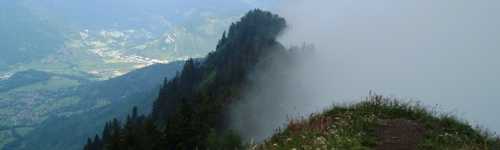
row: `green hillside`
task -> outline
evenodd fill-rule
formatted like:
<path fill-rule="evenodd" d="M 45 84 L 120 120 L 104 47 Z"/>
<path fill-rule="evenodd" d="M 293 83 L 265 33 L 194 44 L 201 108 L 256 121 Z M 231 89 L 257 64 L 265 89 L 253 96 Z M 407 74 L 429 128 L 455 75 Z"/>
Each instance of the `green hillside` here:
<path fill-rule="evenodd" d="M 438 113 L 427 109 L 417 104 L 407 103 L 377 95 L 373 95 L 368 97 L 365 101 L 352 105 L 338 106 L 334 106 L 330 109 L 320 114 L 313 115 L 306 119 L 292 120 L 284 130 L 280 131 L 262 144 L 254 147 L 256 149 L 274 149 L 279 150 L 302 149 L 316 149 L 367 150 L 371 149 L 384 150 L 485 150 L 493 150 L 500 149 L 500 140 L 487 132 L 474 128 L 466 122 L 461 121 L 450 115 Z"/>

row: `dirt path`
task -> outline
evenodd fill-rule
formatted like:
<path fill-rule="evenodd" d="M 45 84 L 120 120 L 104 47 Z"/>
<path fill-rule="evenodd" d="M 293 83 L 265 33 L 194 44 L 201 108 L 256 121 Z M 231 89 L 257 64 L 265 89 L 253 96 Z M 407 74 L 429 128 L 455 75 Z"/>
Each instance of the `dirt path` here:
<path fill-rule="evenodd" d="M 378 150 L 417 150 L 417 146 L 423 138 L 425 130 L 423 126 L 418 123 L 414 121 L 402 119 L 395 119 L 393 120 L 385 120 L 381 121 L 381 126 L 376 130 L 376 134 L 379 142 L 375 149 Z"/>

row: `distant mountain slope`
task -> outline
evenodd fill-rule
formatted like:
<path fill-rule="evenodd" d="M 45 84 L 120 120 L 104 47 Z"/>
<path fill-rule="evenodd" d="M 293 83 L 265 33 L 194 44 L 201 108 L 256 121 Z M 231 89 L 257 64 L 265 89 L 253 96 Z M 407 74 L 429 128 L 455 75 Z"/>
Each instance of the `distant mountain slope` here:
<path fill-rule="evenodd" d="M 199 20 L 196 13 L 203 12 L 216 14 L 221 17 L 228 17 L 238 16 L 245 11 L 255 8 L 265 8 L 271 6 L 275 0 L 206 0 L 202 1 L 196 0 L 144 0 L 140 1 L 134 0 L 75 0 L 71 1 L 61 0 L 21 0 L 28 6 L 36 11 L 46 15 L 56 15 L 70 22 L 80 28 L 94 29 L 109 28 L 116 28 L 120 30 L 132 28 L 143 28 L 145 24 L 161 23 L 162 20 L 155 20 L 156 17 L 165 17 L 169 22 L 182 24 Z M 219 9 L 222 5 L 225 9 Z"/>
<path fill-rule="evenodd" d="M 26 127 L 22 132 L 28 132 L 28 130 L 24 130 L 30 128 L 39 124 L 52 114 L 61 111 L 63 108 L 71 106 L 77 103 L 80 99 L 75 96 L 67 95 L 73 93 L 75 87 L 90 83 L 90 81 L 85 78 L 76 77 L 34 70 L 27 70 L 25 71 L 17 72 L 9 78 L 4 80 L 0 80 L 0 147 L 7 142 L 9 142 L 17 135 L 12 133 L 12 129 Z"/>
<path fill-rule="evenodd" d="M 0 48 L 2 52 L 0 63 L 0 78 L 18 71 L 33 69 L 54 73 L 86 77 L 85 74 L 91 74 L 101 80 L 119 76 L 132 70 L 156 63 L 164 63 L 179 60 L 184 60 L 190 57 L 201 57 L 212 51 L 215 46 L 217 38 L 239 15 L 254 7 L 265 7 L 271 2 L 263 1 L 238 1 L 228 0 L 218 1 L 214 0 L 202 1 L 190 0 L 186 1 L 174 0 L 147 0 L 143 1 L 129 0 L 120 1 L 116 0 L 103 1 L 93 0 L 89 1 L 81 0 L 72 1 L 56 0 L 20 0 L 16 1 L 1 1 L 0 11 L 5 12 L 0 14 L 0 37 L 5 40 L 0 41 Z M 226 9 L 217 9 L 223 5 Z"/>
<path fill-rule="evenodd" d="M 367 100 L 360 103 L 348 106 L 336 106 L 320 114 L 314 115 L 304 120 L 292 120 L 285 129 L 281 130 L 272 137 L 256 148 L 264 150 L 271 149 L 281 150 L 298 149 L 364 149 L 389 150 L 415 150 L 419 149 L 426 150 L 461 149 L 468 150 L 494 150 L 500 148 L 500 139 L 472 127 L 468 124 L 458 120 L 452 116 L 437 114 L 417 105 L 410 103 L 406 103 L 376 95 L 371 95 Z"/>
<path fill-rule="evenodd" d="M 108 80 L 89 83 L 63 90 L 58 90 L 65 93 L 55 98 L 56 99 L 69 100 L 74 99 L 77 103 L 62 107 L 47 114 L 47 119 L 39 124 L 35 124 L 26 128 L 13 128 L 8 132 L 19 134 L 18 139 L 4 148 L 8 150 L 13 149 L 45 149 L 58 150 L 79 149 L 83 143 L 82 140 L 97 133 L 104 122 L 115 117 L 122 117 L 136 105 L 143 112 L 150 112 L 153 99 L 157 96 L 157 91 L 163 81 L 174 76 L 181 69 L 183 65 L 182 61 L 165 64 L 158 64 L 136 70 L 122 76 Z M 16 133 L 22 129 L 29 131 L 25 133 Z"/>
<path fill-rule="evenodd" d="M 83 83 L 92 82 L 87 79 L 88 78 L 81 77 L 77 77 L 61 74 L 52 73 L 36 70 L 32 69 L 28 70 L 17 72 L 8 78 L 3 80 L 0 80 L 0 93 L 5 92 L 9 90 L 13 90 L 20 87 L 27 86 L 42 82 L 47 82 L 52 79 L 50 78 L 56 77 L 65 78 L 69 80 L 72 80 Z M 45 90 L 49 90 L 51 89 L 47 89 Z"/>
<path fill-rule="evenodd" d="M 126 97 L 134 94 L 140 92 L 144 92 L 145 89 L 157 88 L 161 85 L 162 81 L 166 80 L 176 75 L 177 72 L 181 70 L 182 66 L 184 65 L 184 61 L 176 61 L 171 63 L 165 64 L 156 64 L 143 68 L 139 69 L 118 77 L 88 85 L 82 86 L 76 91 L 80 95 L 85 95 L 86 97 L 90 97 L 94 96 L 104 98 L 114 99 L 118 97 Z"/>
<path fill-rule="evenodd" d="M 18 72 L 8 79 L 4 80 L 0 80 L 0 92 L 4 92 L 8 90 L 17 88 L 23 86 L 36 83 L 39 82 L 45 81 L 50 79 L 50 75 L 49 73 L 33 70 L 28 70 L 26 71 Z"/>
<path fill-rule="evenodd" d="M 2 0 L 0 3 L 0 49 L 1 54 L 0 57 L 0 71 L 8 69 L 9 66 L 13 64 L 24 63 L 28 63 L 33 60 L 40 59 L 55 51 L 59 48 L 62 47 L 64 38 L 61 33 L 51 24 L 42 18 L 35 15 L 25 7 L 20 4 L 16 1 Z"/>

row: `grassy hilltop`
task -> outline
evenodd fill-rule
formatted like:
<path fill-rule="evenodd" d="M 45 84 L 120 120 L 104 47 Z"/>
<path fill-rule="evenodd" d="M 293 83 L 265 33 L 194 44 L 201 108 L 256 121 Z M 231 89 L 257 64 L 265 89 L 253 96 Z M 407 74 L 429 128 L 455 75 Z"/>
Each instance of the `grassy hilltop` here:
<path fill-rule="evenodd" d="M 487 132 L 474 128 L 469 124 L 459 120 L 453 116 L 444 114 L 440 114 L 429 110 L 417 104 L 405 103 L 399 101 L 376 95 L 372 95 L 367 98 L 367 100 L 357 104 L 345 106 L 334 106 L 330 109 L 320 114 L 314 115 L 307 119 L 299 120 L 292 120 L 284 130 L 280 131 L 264 143 L 260 145 L 252 147 L 252 149 L 281 149 L 285 150 L 296 149 L 344 149 L 363 150 L 367 149 L 388 150 L 400 149 L 411 150 L 421 149 L 430 150 L 475 150 L 500 149 L 500 140 Z"/>

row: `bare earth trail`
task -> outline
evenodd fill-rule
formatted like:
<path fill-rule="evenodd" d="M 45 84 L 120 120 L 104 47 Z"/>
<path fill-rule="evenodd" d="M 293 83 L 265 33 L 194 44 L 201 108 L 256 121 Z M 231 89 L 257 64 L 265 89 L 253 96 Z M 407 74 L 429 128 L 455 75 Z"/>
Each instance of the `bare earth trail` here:
<path fill-rule="evenodd" d="M 423 140 L 425 130 L 423 126 L 418 123 L 414 121 L 401 119 L 394 119 L 392 120 L 385 120 L 381 121 L 381 125 L 376 131 L 376 133 L 379 143 L 377 143 L 376 150 L 418 150 L 418 144 Z"/>

